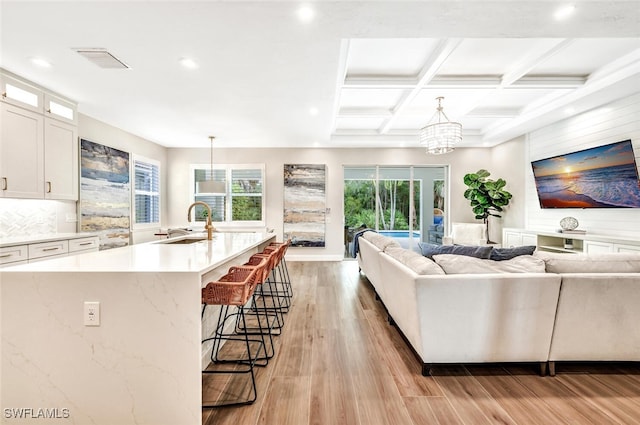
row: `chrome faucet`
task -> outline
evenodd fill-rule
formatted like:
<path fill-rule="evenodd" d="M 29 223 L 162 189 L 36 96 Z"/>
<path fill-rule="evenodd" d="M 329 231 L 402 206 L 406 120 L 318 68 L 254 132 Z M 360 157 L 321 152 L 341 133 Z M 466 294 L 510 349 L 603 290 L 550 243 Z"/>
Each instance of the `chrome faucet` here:
<path fill-rule="evenodd" d="M 188 218 L 188 222 L 191 222 L 191 211 L 195 205 L 201 205 L 205 207 L 207 211 L 207 219 L 205 227 L 207 231 L 207 240 L 212 240 L 212 232 L 215 230 L 212 224 L 211 218 L 212 212 L 210 206 L 204 202 L 200 201 L 196 201 L 189 206 L 187 220 Z"/>

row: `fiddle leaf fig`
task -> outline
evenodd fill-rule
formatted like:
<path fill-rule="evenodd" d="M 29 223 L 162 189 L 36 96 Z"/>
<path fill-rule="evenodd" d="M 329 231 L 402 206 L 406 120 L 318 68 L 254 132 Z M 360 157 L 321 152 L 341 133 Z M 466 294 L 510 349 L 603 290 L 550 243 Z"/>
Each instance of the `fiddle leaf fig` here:
<path fill-rule="evenodd" d="M 486 170 L 482 169 L 474 173 L 469 173 L 464 176 L 464 183 L 469 187 L 464 193 L 464 197 L 469 200 L 476 219 L 481 219 L 486 223 L 489 216 L 502 217 L 496 212 L 502 212 L 504 207 L 509 204 L 512 194 L 504 189 L 506 182 L 503 178 L 496 180 L 489 179 L 490 173 Z"/>

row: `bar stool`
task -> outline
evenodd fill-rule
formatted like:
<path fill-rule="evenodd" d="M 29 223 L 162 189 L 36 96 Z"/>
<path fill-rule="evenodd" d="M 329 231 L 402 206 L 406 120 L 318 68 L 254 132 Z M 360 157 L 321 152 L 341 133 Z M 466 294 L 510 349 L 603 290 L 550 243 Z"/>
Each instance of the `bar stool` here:
<path fill-rule="evenodd" d="M 286 252 L 291 242 L 289 241 L 282 243 L 272 243 L 264 249 L 263 253 L 270 253 L 275 252 L 276 257 L 274 266 L 270 278 L 276 291 L 275 294 L 280 298 L 282 307 L 284 312 L 287 313 L 291 305 L 291 300 L 293 296 L 293 292 L 287 267 L 285 257 Z"/>
<path fill-rule="evenodd" d="M 237 332 L 265 332 L 269 337 L 269 341 L 273 342 L 272 335 L 279 335 L 284 324 L 283 310 L 280 299 L 275 294 L 276 291 L 271 288 L 273 283 L 269 278 L 277 260 L 277 256 L 275 252 L 267 254 L 261 253 L 253 255 L 243 266 L 247 267 L 251 267 L 257 264 L 264 264 L 262 271 L 262 275 L 259 279 L 260 283 L 257 287 L 254 293 L 252 307 L 250 311 L 245 314 L 257 316 L 257 320 L 265 319 L 264 325 L 261 324 L 261 330 L 254 327 L 246 329 L 242 327 L 237 322 Z M 265 291 L 264 286 L 269 286 L 270 289 Z M 267 300 L 269 300 L 269 304 L 267 306 Z"/>
<path fill-rule="evenodd" d="M 257 391 L 254 370 L 257 361 L 260 357 L 261 351 L 266 353 L 264 339 L 249 339 L 250 334 L 238 335 L 234 333 L 225 333 L 224 328 L 228 320 L 239 320 L 246 328 L 245 311 L 245 306 L 251 298 L 255 290 L 259 268 L 231 267 L 226 275 L 215 281 L 210 282 L 202 290 L 202 318 L 208 305 L 217 305 L 221 306 L 216 329 L 213 336 L 202 340 L 203 344 L 209 341 L 213 342 L 211 357 L 211 362 L 215 364 L 222 363 L 234 363 L 234 370 L 203 370 L 202 374 L 235 374 L 250 373 L 252 390 L 246 401 L 225 402 L 212 404 L 203 404 L 203 408 L 211 408 L 224 406 L 252 404 L 257 399 Z M 223 358 L 220 352 L 221 345 L 227 341 L 243 341 L 246 349 L 246 355 L 234 358 Z M 256 350 L 252 351 L 252 344 L 257 344 Z M 230 307 L 235 307 L 235 311 L 230 311 Z"/>

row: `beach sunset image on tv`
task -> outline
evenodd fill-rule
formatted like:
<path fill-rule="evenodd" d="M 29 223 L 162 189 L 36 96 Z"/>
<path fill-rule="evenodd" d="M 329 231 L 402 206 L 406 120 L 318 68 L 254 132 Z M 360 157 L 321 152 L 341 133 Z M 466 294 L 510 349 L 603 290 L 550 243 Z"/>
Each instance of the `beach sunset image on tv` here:
<path fill-rule="evenodd" d="M 619 142 L 532 162 L 534 176 L 541 207 L 546 208 L 640 208 L 640 182 L 632 145 L 630 140 Z"/>

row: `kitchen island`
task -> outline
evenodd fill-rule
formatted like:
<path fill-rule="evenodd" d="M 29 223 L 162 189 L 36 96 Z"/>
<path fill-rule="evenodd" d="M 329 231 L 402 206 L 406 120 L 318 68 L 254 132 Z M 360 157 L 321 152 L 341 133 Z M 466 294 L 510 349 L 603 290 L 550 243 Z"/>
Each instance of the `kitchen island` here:
<path fill-rule="evenodd" d="M 117 425 L 134 424 L 201 424 L 201 398 L 202 334 L 208 332 L 201 319 L 201 287 L 227 272 L 229 266 L 240 264 L 276 238 L 274 234 L 250 233 L 215 233 L 212 241 L 179 238 L 130 246 L 3 269 L 0 273 L 0 324 L 1 346 L 0 377 L 0 423 L 36 423 Z M 99 302 L 99 313 L 86 324 L 86 302 Z"/>

